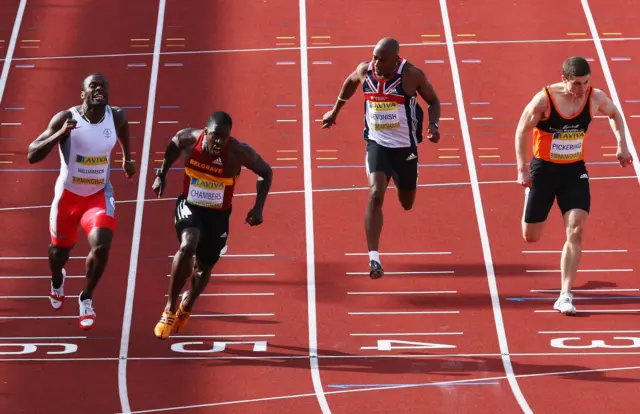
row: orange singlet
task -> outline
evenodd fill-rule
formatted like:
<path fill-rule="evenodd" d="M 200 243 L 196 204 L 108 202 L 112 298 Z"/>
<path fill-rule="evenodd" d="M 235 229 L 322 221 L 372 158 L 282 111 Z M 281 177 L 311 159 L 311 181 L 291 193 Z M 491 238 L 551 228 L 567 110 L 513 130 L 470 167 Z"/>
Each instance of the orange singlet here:
<path fill-rule="evenodd" d="M 557 108 L 549 87 L 543 88 L 547 96 L 549 109 L 549 116 L 541 120 L 533 130 L 533 157 L 558 164 L 565 164 L 584 160 L 584 140 L 592 118 L 591 109 L 592 86 L 588 88 L 583 106 L 577 114 L 571 117 L 564 116 Z"/>

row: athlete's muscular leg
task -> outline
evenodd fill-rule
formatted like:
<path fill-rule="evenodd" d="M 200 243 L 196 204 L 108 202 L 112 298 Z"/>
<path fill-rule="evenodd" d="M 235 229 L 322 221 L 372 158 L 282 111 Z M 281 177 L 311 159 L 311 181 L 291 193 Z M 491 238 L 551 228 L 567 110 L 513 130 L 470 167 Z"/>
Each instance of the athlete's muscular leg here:
<path fill-rule="evenodd" d="M 387 177 L 384 172 L 374 172 L 369 175 L 369 186 L 370 190 L 368 203 L 365 216 L 365 230 L 367 239 L 368 251 L 378 251 L 380 237 L 383 225 L 383 215 L 382 208 L 388 183 Z"/>
<path fill-rule="evenodd" d="M 179 305 L 178 300 L 179 295 L 192 271 L 194 269 L 193 260 L 198 244 L 200 237 L 200 230 L 194 227 L 190 227 L 183 230 L 181 234 L 181 243 L 179 248 L 175 255 L 172 263 L 167 304 L 164 311 L 175 313 Z"/>
<path fill-rule="evenodd" d="M 567 238 L 562 251 L 561 262 L 561 291 L 560 295 L 571 293 L 572 287 L 575 280 L 581 256 L 584 229 L 588 216 L 586 211 L 579 209 L 572 209 L 563 215 Z"/>
<path fill-rule="evenodd" d="M 55 289 L 59 289 L 63 282 L 63 276 L 62 271 L 64 267 L 69 259 L 70 253 L 73 247 L 62 247 L 56 246 L 52 243 L 51 243 L 48 250 L 49 265 L 52 273 L 52 284 Z"/>
<path fill-rule="evenodd" d="M 81 295 L 80 300 L 92 298 L 92 295 L 107 266 L 113 235 L 113 230 L 103 227 L 94 227 L 89 234 L 88 239 L 91 250 L 88 255 L 85 262 L 86 274 L 86 286 Z"/>
<path fill-rule="evenodd" d="M 183 303 L 184 312 L 191 312 L 196 301 L 200 294 L 204 291 L 210 280 L 212 270 L 214 265 L 212 264 L 205 264 L 196 258 L 196 263 L 189 290 L 187 295 Z"/>

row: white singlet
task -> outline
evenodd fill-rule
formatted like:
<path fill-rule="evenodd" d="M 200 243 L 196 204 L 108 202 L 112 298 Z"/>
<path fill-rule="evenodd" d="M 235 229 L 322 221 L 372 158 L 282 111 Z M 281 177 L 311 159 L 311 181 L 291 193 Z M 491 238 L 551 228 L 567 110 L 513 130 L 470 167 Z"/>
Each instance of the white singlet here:
<path fill-rule="evenodd" d="M 73 118 L 77 123 L 76 128 L 71 131 L 69 136 L 60 148 L 61 169 L 56 185 L 56 193 L 59 194 L 66 190 L 81 196 L 89 196 L 103 189 L 109 185 L 111 161 L 111 153 L 117 140 L 116 128 L 111 107 L 106 105 L 104 118 L 98 124 L 91 124 L 81 115 L 75 107 L 70 109 Z"/>

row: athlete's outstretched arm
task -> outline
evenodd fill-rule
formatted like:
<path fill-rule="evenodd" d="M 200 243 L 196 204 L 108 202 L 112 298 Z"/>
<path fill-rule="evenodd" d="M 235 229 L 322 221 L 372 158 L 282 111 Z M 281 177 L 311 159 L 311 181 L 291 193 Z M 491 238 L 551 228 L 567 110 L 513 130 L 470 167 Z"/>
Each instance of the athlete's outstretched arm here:
<path fill-rule="evenodd" d="M 238 149 L 243 166 L 254 172 L 258 177 L 256 185 L 257 194 L 254 207 L 248 214 L 246 222 L 251 225 L 258 225 L 262 223 L 262 214 L 266 199 L 272 183 L 272 168 L 251 146 L 245 143 L 239 143 Z"/>
<path fill-rule="evenodd" d="M 546 95 L 542 90 L 535 95 L 522 112 L 515 134 L 515 148 L 518 172 L 522 172 L 527 169 L 526 154 L 526 135 L 531 132 L 541 119 L 547 107 Z"/>
<path fill-rule="evenodd" d="M 368 62 L 361 62 L 358 66 L 344 81 L 336 102 L 331 110 L 324 115 L 322 128 L 327 128 L 334 124 L 338 114 L 344 105 L 353 95 L 356 91 L 366 73 Z"/>
<path fill-rule="evenodd" d="M 182 152 L 182 151 L 189 150 L 194 146 L 197 140 L 193 133 L 194 129 L 190 128 L 186 128 L 179 131 L 169 142 L 164 153 L 162 165 L 156 174 L 156 178 L 152 186 L 153 191 L 157 194 L 158 197 L 161 197 L 164 190 L 166 181 L 165 182 L 166 175 L 172 165 L 178 158 Z"/>
<path fill-rule="evenodd" d="M 76 122 L 73 120 L 70 111 L 64 110 L 53 116 L 46 130 L 31 143 L 28 148 L 28 160 L 30 164 L 36 163 L 46 158 L 51 151 L 60 140 L 67 136 L 71 130 L 75 128 Z"/>
<path fill-rule="evenodd" d="M 117 130 L 117 138 L 123 153 L 123 169 L 128 179 L 131 179 L 136 173 L 134 162 L 131 157 L 130 144 L 130 137 L 129 124 L 124 109 L 119 107 L 112 107 L 114 114 L 114 119 Z"/>

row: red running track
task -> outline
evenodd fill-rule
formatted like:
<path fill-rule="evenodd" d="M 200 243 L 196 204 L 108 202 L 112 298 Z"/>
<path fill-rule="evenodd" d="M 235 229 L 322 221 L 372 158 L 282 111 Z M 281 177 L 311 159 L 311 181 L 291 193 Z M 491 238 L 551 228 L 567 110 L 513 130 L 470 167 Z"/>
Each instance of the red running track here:
<path fill-rule="evenodd" d="M 593 58 L 593 84 L 610 93 L 581 2 L 554 3 L 554 16 L 542 4 L 447 4 L 458 69 L 452 72 L 440 4 L 410 1 L 390 14 L 380 13 L 379 3 L 306 2 L 308 76 L 301 77 L 299 7 L 293 0 L 239 6 L 237 2 L 170 1 L 166 4 L 146 180 L 144 210 L 136 208 L 137 182 L 128 183 L 114 164 L 119 226 L 111 263 L 96 294 L 97 326 L 88 333 L 78 330 L 74 300 L 58 315 L 51 312 L 47 299 L 46 220 L 58 163 L 56 154 L 34 167 L 25 161 L 26 148 L 55 112 L 78 101 L 77 87 L 84 74 L 100 70 L 112 80 L 112 104 L 127 106 L 136 160 L 142 156 L 158 7 L 157 1 L 112 2 L 110 9 L 68 0 L 52 6 L 41 0 L 27 3 L 0 110 L 1 154 L 0 170 L 6 196 L 0 202 L 0 222 L 5 230 L 0 265 L 2 407 L 7 412 L 120 412 L 128 404 L 132 412 L 280 412 L 424 412 L 427 405 L 437 412 L 555 412 L 633 412 L 640 340 L 632 319 L 640 310 L 638 288 L 632 278 L 638 266 L 640 241 L 633 231 L 638 194 L 636 171 L 614 166 L 615 141 L 605 120 L 596 119 L 588 142 L 594 213 L 587 232 L 576 303 L 580 317 L 566 318 L 552 312 L 563 236 L 557 216 L 541 243 L 526 246 L 518 232 L 524 193 L 514 182 L 512 133 L 523 106 L 538 89 L 559 77 L 559 62 L 571 53 Z M 149 184 L 168 139 L 178 128 L 201 125 L 213 108 L 224 108 L 234 116 L 236 136 L 249 142 L 274 166 L 275 180 L 262 227 L 249 228 L 242 223 L 256 191 L 253 173 L 243 173 L 232 221 L 228 255 L 222 259 L 187 331 L 166 341 L 157 341 L 151 331 L 164 305 L 170 259 L 178 245 L 170 216 L 180 183 L 180 171 L 170 172 L 167 199 L 154 200 Z M 382 257 L 388 276 L 375 282 L 368 279 L 362 223 L 367 196 L 359 94 L 345 108 L 335 129 L 323 131 L 317 121 L 333 102 L 345 75 L 370 55 L 373 43 L 390 34 L 403 43 L 402 55 L 426 70 L 443 103 L 442 140 L 437 146 L 426 141 L 420 148 L 420 187 L 414 211 L 401 211 L 393 189 L 387 195 L 382 253 L 414 253 Z M 619 0 L 591 6 L 611 74 L 633 136 L 638 134 L 640 91 L 631 74 L 640 55 L 633 48 L 638 36 L 631 2 Z M 301 105 L 308 85 L 313 216 L 305 214 L 304 128 Z M 19 1 L 0 5 L 0 49 L 5 55 Z M 466 156 L 473 155 L 484 213 L 479 225 Z M 472 152 L 466 153 L 454 79 L 459 76 Z M 314 282 L 309 289 L 306 223 L 313 219 Z M 70 275 L 82 275 L 86 242 L 81 240 L 67 269 Z M 481 236 L 486 236 L 495 270 L 496 293 L 486 266 Z M 78 345 L 70 354 L 50 355 L 60 343 Z M 70 279 L 69 294 L 77 294 L 83 283 L 82 276 Z M 309 358 L 310 334 L 317 337 L 318 358 Z M 213 342 L 254 342 L 228 345 L 223 351 L 213 353 Z M 509 355 L 502 357 L 499 333 L 504 332 Z M 138 260 L 129 268 L 132 244 L 139 247 Z M 119 25 L 95 30 L 96 23 L 117 20 Z M 16 344 L 41 344 L 31 354 Z M 137 240 L 134 217 L 143 212 Z M 123 333 L 127 360 L 119 360 Z M 131 319 L 124 312 L 125 304 L 134 305 Z M 42 398 L 30 399 L 34 383 Z M 505 371 L 504 359 L 511 362 L 513 373 Z M 75 32 L 59 30 L 61 20 Z"/>

